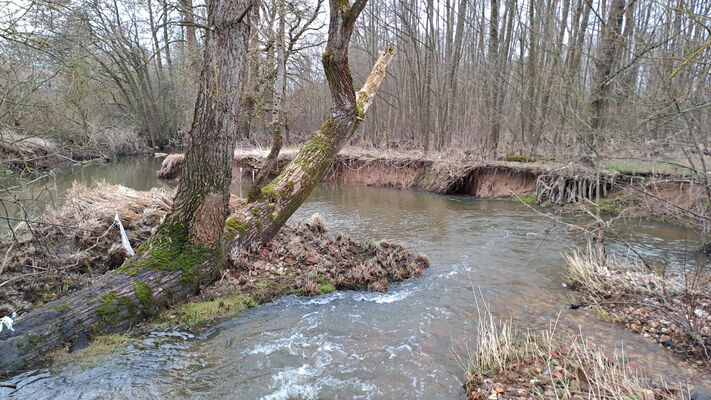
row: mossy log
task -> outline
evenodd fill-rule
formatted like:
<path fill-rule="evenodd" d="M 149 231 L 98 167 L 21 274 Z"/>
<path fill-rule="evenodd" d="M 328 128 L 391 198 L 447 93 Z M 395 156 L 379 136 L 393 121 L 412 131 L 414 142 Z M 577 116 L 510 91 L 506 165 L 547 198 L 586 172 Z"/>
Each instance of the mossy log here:
<path fill-rule="evenodd" d="M 45 360 L 49 349 L 66 346 L 71 350 L 83 348 L 89 343 L 91 337 L 100 333 L 124 332 L 133 324 L 156 313 L 160 308 L 178 298 L 184 298 L 195 291 L 190 286 L 184 284 L 182 270 L 167 271 L 143 269 L 132 274 L 121 271 L 110 272 L 94 285 L 44 305 L 18 318 L 15 325 L 15 332 L 3 333 L 0 347 L 2 354 L 0 358 L 0 375 L 9 375 L 38 364 Z"/>

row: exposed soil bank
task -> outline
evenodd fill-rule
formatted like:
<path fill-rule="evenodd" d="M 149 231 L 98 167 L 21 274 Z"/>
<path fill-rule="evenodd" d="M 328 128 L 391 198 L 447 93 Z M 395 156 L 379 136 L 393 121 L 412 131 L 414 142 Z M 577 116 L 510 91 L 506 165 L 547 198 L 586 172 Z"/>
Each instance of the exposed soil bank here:
<path fill-rule="evenodd" d="M 571 288 L 575 290 L 579 297 L 573 307 L 590 307 L 596 310 L 600 319 L 623 324 L 630 329 L 671 350 L 691 363 L 707 371 L 711 371 L 709 363 L 711 359 L 711 275 L 708 271 L 699 269 L 675 273 L 659 270 L 650 271 L 643 266 L 610 260 L 604 265 L 588 254 L 574 252 L 567 260 Z"/>
<path fill-rule="evenodd" d="M 499 161 L 486 163 L 419 158 L 408 154 L 379 154 L 346 149 L 337 158 L 324 177 L 322 182 L 430 191 L 441 194 L 470 196 L 480 198 L 495 198 L 531 195 L 528 199 L 543 205 L 591 204 L 587 201 L 597 199 L 597 173 L 578 166 L 558 164 L 554 162 L 525 162 Z M 617 213 L 625 209 L 627 216 L 662 218 L 671 222 L 682 223 L 695 220 L 692 215 L 681 211 L 682 208 L 703 212 L 708 211 L 709 205 L 704 204 L 705 191 L 702 185 L 687 176 L 666 174 L 636 173 L 621 173 L 616 171 L 607 170 L 600 172 L 600 204 L 603 212 Z M 253 175 L 261 166 L 266 152 L 238 150 L 235 155 L 233 170 L 233 180 L 250 183 Z M 159 178 L 174 180 L 180 177 L 183 158 L 182 154 L 171 154 L 165 159 L 162 168 L 156 173 Z M 270 172 L 274 176 L 293 159 L 296 151 L 285 151 L 280 156 L 276 170 Z"/>
<path fill-rule="evenodd" d="M 512 162 L 478 163 L 469 165 L 432 160 L 393 156 L 380 156 L 363 153 L 355 154 L 344 153 L 337 156 L 322 181 L 328 183 L 364 185 L 375 187 L 390 187 L 398 189 L 413 189 L 445 194 L 465 195 L 484 198 L 505 197 L 527 193 L 534 193 L 537 176 L 546 170 L 539 167 L 518 165 Z M 259 169 L 263 158 L 259 152 L 237 152 L 233 163 L 233 181 L 251 182 L 253 170 Z M 172 154 L 165 159 L 162 167 L 157 173 L 157 177 L 165 179 L 179 179 L 183 156 L 179 154 Z M 293 159 L 294 153 L 288 152 L 280 156 L 277 170 L 271 172 L 275 175 Z"/>

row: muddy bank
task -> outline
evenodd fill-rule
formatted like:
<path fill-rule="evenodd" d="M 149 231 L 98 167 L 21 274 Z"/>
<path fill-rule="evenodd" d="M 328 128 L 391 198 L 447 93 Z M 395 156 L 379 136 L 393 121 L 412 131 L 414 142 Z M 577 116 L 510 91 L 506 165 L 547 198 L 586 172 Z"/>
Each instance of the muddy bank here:
<path fill-rule="evenodd" d="M 674 223 L 700 223 L 702 219 L 692 214 L 707 215 L 711 204 L 707 201 L 704 186 L 689 177 L 667 174 L 629 173 L 607 170 L 598 173 L 576 165 L 559 165 L 553 161 L 531 162 L 500 161 L 485 163 L 460 160 L 453 162 L 440 159 L 414 158 L 410 155 L 385 155 L 373 154 L 360 150 L 347 150 L 337 156 L 322 182 L 429 191 L 441 194 L 470 196 L 480 198 L 507 198 L 524 195 L 529 202 L 547 206 L 566 206 L 569 212 L 581 212 L 576 208 L 579 204 L 588 207 L 597 200 L 598 176 L 600 180 L 600 204 L 602 211 L 616 215 L 623 211 L 626 216 L 655 218 Z M 256 150 L 237 150 L 233 165 L 233 182 L 249 183 L 261 166 L 264 154 Z M 156 173 L 159 178 L 172 180 L 179 179 L 182 167 L 183 154 L 172 154 L 165 158 L 162 168 Z M 293 159 L 296 151 L 290 150 L 280 155 L 276 169 L 270 172 L 274 176 Z"/>
<path fill-rule="evenodd" d="M 104 273 L 120 266 L 129 255 L 121 245 L 120 231 L 114 219 L 117 212 L 130 242 L 134 248 L 147 239 L 171 206 L 174 192 L 162 189 L 140 192 L 121 186 L 102 183 L 94 187 L 77 184 L 67 193 L 68 201 L 64 206 L 46 211 L 36 223 L 25 224 L 0 241 L 0 251 L 4 256 L 0 276 L 0 317 L 16 312 L 20 314 L 40 305 L 89 286 Z M 234 303 L 234 311 L 251 303 L 257 304 L 289 294 L 312 296 L 340 289 L 387 291 L 389 282 L 418 277 L 429 264 L 425 256 L 414 256 L 401 246 L 389 243 L 360 243 L 340 235 L 334 236 L 327 234 L 320 218 L 316 216 L 307 223 L 284 227 L 272 241 L 241 252 L 217 282 L 205 288 L 191 302 L 189 309 L 201 308 L 201 302 L 217 303 L 217 310 L 211 313 L 199 312 L 203 321 L 209 317 L 229 315 L 230 307 L 219 312 L 223 304 Z M 230 203 L 232 209 L 242 206 L 244 200 L 233 196 Z M 173 311 L 181 316 L 184 305 Z"/>
<path fill-rule="evenodd" d="M 670 271 L 665 269 L 651 270 L 642 265 L 610 259 L 603 265 L 588 253 L 574 252 L 566 258 L 570 285 L 577 295 L 572 308 L 588 308 L 594 310 L 602 320 L 621 324 L 672 351 L 681 358 L 708 372 L 711 359 L 711 273 L 701 268 L 677 271 Z"/>
<path fill-rule="evenodd" d="M 375 187 L 390 187 L 398 189 L 413 189 L 445 194 L 465 195 L 484 198 L 505 197 L 527 193 L 531 194 L 535 191 L 536 179 L 544 170 L 536 166 L 519 166 L 514 163 L 481 163 L 470 165 L 423 159 L 372 156 L 365 154 L 352 155 L 347 153 L 338 155 L 324 177 L 323 182 L 328 183 L 361 185 Z M 257 153 L 237 152 L 233 164 L 233 181 L 247 183 L 251 182 L 253 171 L 259 170 L 263 158 Z M 159 178 L 172 180 L 180 178 L 183 159 L 183 154 L 172 154 L 165 158 L 162 168 L 156 173 Z M 280 155 L 277 168 L 270 173 L 274 176 L 293 159 L 294 154 L 289 153 Z"/>

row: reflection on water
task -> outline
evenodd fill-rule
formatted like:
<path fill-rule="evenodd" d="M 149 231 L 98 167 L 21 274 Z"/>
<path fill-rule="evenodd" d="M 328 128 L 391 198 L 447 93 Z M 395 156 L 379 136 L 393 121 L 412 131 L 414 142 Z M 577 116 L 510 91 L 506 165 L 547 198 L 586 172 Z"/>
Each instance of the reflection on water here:
<path fill-rule="evenodd" d="M 97 367 L 85 370 L 75 367 L 51 373 L 31 373 L 15 378 L 19 390 L 0 389 L 0 398 L 4 393 L 16 398 L 233 398 L 237 399 L 342 398 L 416 398 L 453 399 L 461 397 L 464 372 L 458 358 L 468 358 L 478 316 L 475 301 L 478 292 L 489 302 L 496 317 L 512 320 L 521 327 L 546 327 L 557 318 L 560 329 L 580 330 L 610 352 L 623 346 L 626 356 L 637 361 L 651 373 L 703 380 L 673 361 L 668 353 L 655 344 L 616 325 L 604 323 L 584 311 L 567 310 L 567 289 L 563 288 L 563 253 L 576 237 L 559 229 L 551 229 L 548 220 L 513 202 L 478 200 L 416 192 L 338 185 L 320 185 L 291 220 L 300 221 L 319 211 L 330 231 L 346 233 L 361 240 L 391 240 L 428 255 L 432 264 L 422 277 L 392 286 L 389 293 L 339 292 L 313 298 L 288 297 L 247 311 L 242 316 L 201 333 L 198 337 L 171 339 L 153 336 Z M 695 238 L 679 228 L 647 222 L 631 222 L 619 228 L 620 235 L 639 246 L 646 255 L 685 263 L 684 248 L 698 246 Z M 612 246 L 621 253 L 622 245 Z"/>
<path fill-rule="evenodd" d="M 76 166 L 69 164 L 60 167 L 50 172 L 42 172 L 21 176 L 12 176 L 0 181 L 0 216 L 9 216 L 15 218 L 23 218 L 25 214 L 30 217 L 34 217 L 49 205 L 64 201 L 64 194 L 72 185 L 74 181 L 90 184 L 105 180 L 110 183 L 121 184 L 139 190 L 148 190 L 154 187 L 167 187 L 167 184 L 157 179 L 154 172 L 160 167 L 162 159 L 154 158 L 132 159 L 120 159 L 109 163 L 83 166 Z M 0 233 L 8 232 L 7 224 L 0 223 Z"/>

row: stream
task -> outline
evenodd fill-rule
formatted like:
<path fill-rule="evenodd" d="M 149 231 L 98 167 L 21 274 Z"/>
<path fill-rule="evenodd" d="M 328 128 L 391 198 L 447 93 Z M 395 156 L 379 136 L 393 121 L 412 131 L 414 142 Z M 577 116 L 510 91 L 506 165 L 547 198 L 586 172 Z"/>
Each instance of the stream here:
<path fill-rule="evenodd" d="M 320 185 L 290 221 L 302 221 L 318 211 L 331 233 L 341 232 L 359 240 L 392 241 L 428 255 L 432 266 L 419 278 L 391 285 L 388 294 L 344 291 L 308 298 L 290 296 L 246 311 L 240 316 L 194 335 L 186 332 L 157 332 L 91 369 L 75 366 L 27 372 L 10 380 L 18 389 L 0 388 L 0 398 L 39 399 L 229 398 L 234 399 L 458 399 L 464 396 L 465 363 L 473 347 L 483 297 L 496 318 L 510 320 L 521 329 L 547 328 L 551 323 L 583 333 L 610 354 L 621 350 L 630 361 L 636 361 L 650 375 L 681 379 L 711 387 L 708 376 L 700 376 L 660 346 L 617 325 L 599 321 L 592 312 L 567 309 L 569 290 L 564 287 L 564 252 L 579 239 L 574 233 L 552 226 L 550 220 L 513 201 L 484 200 L 420 192 L 341 185 Z M 153 176 L 161 160 L 125 160 L 112 164 L 68 169 L 25 189 L 29 198 L 59 199 L 73 180 L 93 182 L 103 179 L 142 190 L 163 185 Z M 700 261 L 689 256 L 698 243 L 695 236 L 682 228 L 635 218 L 617 227 L 620 235 L 646 257 L 682 266 Z M 630 257 L 622 244 L 612 243 L 609 251 Z M 246 186 L 235 185 L 232 190 L 246 194 Z"/>

